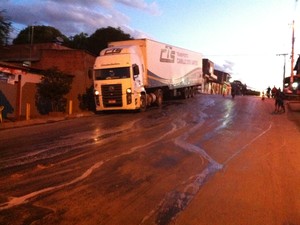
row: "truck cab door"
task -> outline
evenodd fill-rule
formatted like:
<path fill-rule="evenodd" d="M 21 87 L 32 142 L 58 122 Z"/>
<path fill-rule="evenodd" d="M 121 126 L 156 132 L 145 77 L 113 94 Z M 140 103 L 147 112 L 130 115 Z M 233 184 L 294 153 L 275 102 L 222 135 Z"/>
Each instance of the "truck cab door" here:
<path fill-rule="evenodd" d="M 133 64 L 132 69 L 133 67 L 133 72 L 134 86 L 136 91 L 140 92 L 142 85 L 143 87 L 142 80 L 139 67 L 137 64 Z"/>

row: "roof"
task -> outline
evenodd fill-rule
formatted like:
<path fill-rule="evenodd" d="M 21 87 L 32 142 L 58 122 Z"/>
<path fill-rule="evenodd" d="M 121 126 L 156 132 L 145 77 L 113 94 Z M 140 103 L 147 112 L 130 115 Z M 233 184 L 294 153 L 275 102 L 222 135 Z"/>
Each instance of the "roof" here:
<path fill-rule="evenodd" d="M 14 63 L 11 63 L 0 61 L 0 66 L 7 67 L 15 69 L 25 70 L 29 70 L 29 68 L 23 66 L 12 64 Z"/>

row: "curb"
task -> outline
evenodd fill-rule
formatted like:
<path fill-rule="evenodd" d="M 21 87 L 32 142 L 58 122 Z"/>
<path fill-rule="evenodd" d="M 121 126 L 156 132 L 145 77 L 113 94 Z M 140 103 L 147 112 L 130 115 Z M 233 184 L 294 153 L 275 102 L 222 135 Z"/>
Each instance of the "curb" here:
<path fill-rule="evenodd" d="M 44 124 L 48 123 L 52 123 L 66 120 L 78 118 L 91 116 L 95 114 L 92 112 L 82 112 L 84 113 L 80 113 L 62 116 L 47 116 L 33 119 L 27 120 L 21 120 L 15 121 L 5 120 L 1 123 L 0 124 L 0 132 L 1 130 L 10 129 L 23 127 L 30 126 Z"/>

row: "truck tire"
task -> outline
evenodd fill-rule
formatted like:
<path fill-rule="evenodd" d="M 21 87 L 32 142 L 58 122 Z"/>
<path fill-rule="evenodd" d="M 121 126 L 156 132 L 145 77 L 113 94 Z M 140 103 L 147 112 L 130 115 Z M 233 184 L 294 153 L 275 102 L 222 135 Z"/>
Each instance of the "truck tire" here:
<path fill-rule="evenodd" d="M 194 96 L 197 95 L 198 91 L 198 87 L 196 86 L 192 88 L 194 89 L 193 90 Z"/>
<path fill-rule="evenodd" d="M 163 93 L 161 89 L 159 89 L 155 91 L 156 99 L 155 104 L 156 102 L 157 106 L 161 107 L 162 106 L 163 98 Z"/>
<path fill-rule="evenodd" d="M 189 98 L 189 89 L 188 88 L 184 88 L 181 90 L 182 98 L 185 99 Z"/>
<path fill-rule="evenodd" d="M 188 94 L 189 92 L 188 98 L 191 98 L 192 96 L 192 87 L 188 87 Z"/>
<path fill-rule="evenodd" d="M 147 98 L 145 93 L 141 93 L 140 100 L 140 110 L 141 112 L 145 112 L 147 107 Z"/>
<path fill-rule="evenodd" d="M 191 90 L 191 98 L 193 98 L 195 93 L 194 91 L 194 87 L 191 87 L 190 92 Z"/>

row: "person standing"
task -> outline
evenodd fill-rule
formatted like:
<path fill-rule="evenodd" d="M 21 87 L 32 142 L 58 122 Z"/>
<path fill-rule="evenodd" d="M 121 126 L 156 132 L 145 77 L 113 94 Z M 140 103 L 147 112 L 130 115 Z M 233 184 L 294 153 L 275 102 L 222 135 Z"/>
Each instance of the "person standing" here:
<path fill-rule="evenodd" d="M 267 97 L 270 98 L 271 90 L 270 85 L 267 89 Z"/>
<path fill-rule="evenodd" d="M 275 86 L 275 84 L 271 91 L 272 95 L 272 98 L 275 98 L 275 95 L 277 91 L 277 88 Z"/>
<path fill-rule="evenodd" d="M 261 95 L 261 99 L 264 100 L 265 98 L 264 90 Z"/>
<path fill-rule="evenodd" d="M 278 113 L 282 112 L 285 113 L 284 98 L 284 93 L 280 90 L 282 89 L 278 88 L 274 96 L 275 98 L 275 109 L 274 113 Z"/>
<path fill-rule="evenodd" d="M 236 89 L 235 84 L 233 87 L 232 85 L 231 93 L 232 99 L 234 99 L 236 94 Z"/>
<path fill-rule="evenodd" d="M 225 96 L 227 91 L 227 87 L 225 83 L 224 83 L 222 87 L 222 94 L 224 98 Z"/>

